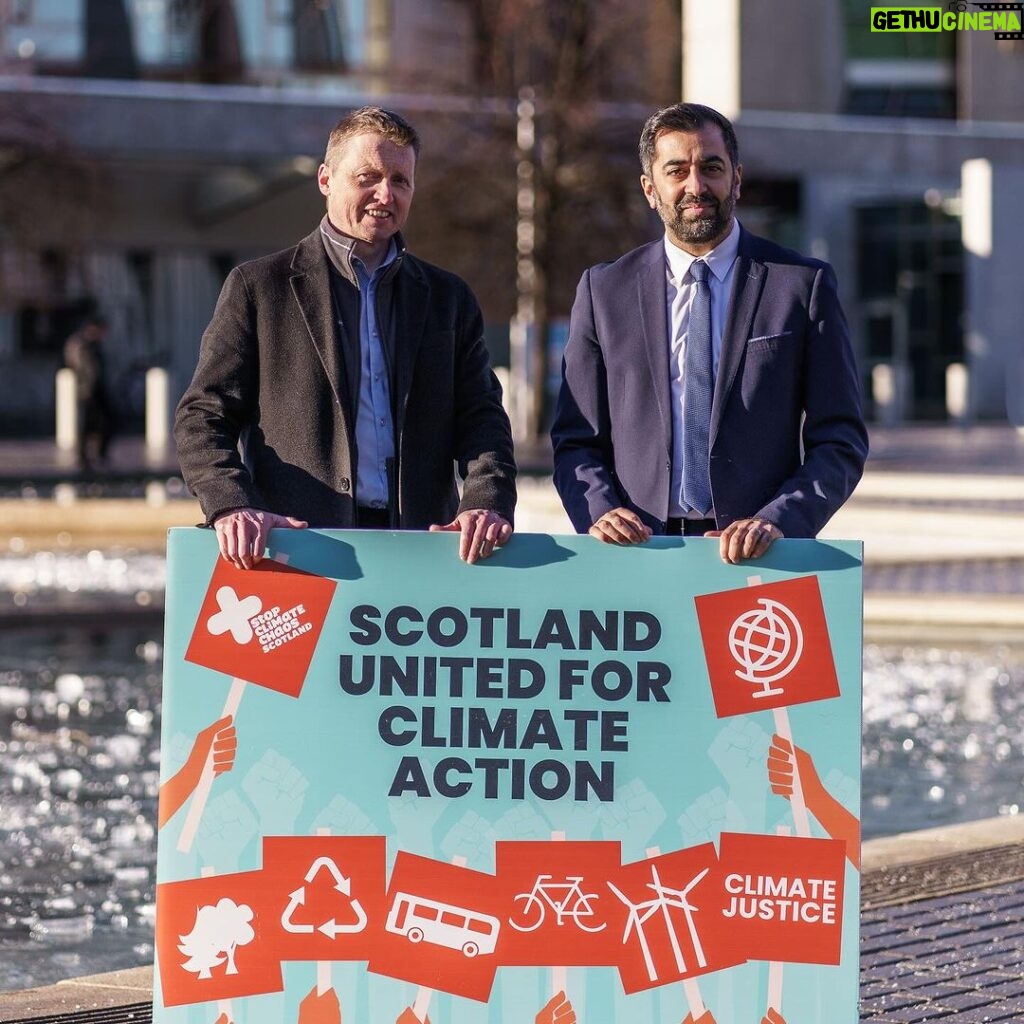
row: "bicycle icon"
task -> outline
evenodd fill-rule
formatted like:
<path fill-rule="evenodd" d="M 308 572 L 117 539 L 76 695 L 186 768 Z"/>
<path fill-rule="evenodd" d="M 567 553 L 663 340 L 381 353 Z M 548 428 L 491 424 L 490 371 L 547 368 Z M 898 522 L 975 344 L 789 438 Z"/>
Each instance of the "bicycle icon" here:
<path fill-rule="evenodd" d="M 606 923 L 591 925 L 586 920 L 596 917 L 596 913 L 592 903 L 600 897 L 597 893 L 585 894 L 582 888 L 583 876 L 566 876 L 564 881 L 553 882 L 554 875 L 538 875 L 531 892 L 515 895 L 513 902 L 524 901 L 521 909 L 522 925 L 509 918 L 509 925 L 521 932 L 533 932 L 544 923 L 549 908 L 555 913 L 557 927 L 562 927 L 567 919 L 585 932 L 596 933 L 606 928 Z"/>

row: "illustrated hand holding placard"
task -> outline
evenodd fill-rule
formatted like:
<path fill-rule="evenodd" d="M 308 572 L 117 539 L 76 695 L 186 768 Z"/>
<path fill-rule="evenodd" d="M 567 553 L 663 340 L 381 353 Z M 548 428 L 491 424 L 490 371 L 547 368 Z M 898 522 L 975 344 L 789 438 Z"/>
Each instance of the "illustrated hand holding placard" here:
<path fill-rule="evenodd" d="M 720 718 L 772 709 L 776 733 L 792 743 L 787 707 L 792 705 L 841 696 L 818 581 L 813 575 L 769 584 L 750 576 L 747 587 L 695 597 L 695 601 L 716 712 Z M 791 802 L 797 834 L 810 837 L 810 827 L 798 772 L 793 779 Z"/>
<path fill-rule="evenodd" d="M 333 581 L 298 570 L 274 560 L 264 560 L 251 570 L 238 570 L 222 559 L 217 559 L 184 660 L 231 676 L 231 684 L 221 716 L 235 719 L 247 682 L 298 698 L 305 680 L 336 586 Z M 189 852 L 216 774 L 212 760 L 208 758 L 190 805 L 177 845 L 179 852 Z"/>

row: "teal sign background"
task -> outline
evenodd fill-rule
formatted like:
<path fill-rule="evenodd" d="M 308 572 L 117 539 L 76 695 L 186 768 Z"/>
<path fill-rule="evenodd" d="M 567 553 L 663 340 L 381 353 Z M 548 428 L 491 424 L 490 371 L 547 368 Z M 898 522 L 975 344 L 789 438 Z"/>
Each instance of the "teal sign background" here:
<path fill-rule="evenodd" d="M 755 574 L 765 584 L 814 575 L 818 579 L 841 696 L 788 708 L 794 742 L 811 754 L 822 782 L 835 799 L 859 818 L 862 606 L 860 543 L 781 540 L 760 561 L 731 567 L 720 560 L 717 540 L 658 538 L 632 549 L 603 545 L 587 537 L 519 535 L 488 561 L 469 567 L 458 560 L 454 535 L 368 532 L 275 531 L 271 550 L 290 565 L 338 583 L 299 699 L 249 683 L 235 719 L 239 745 L 234 769 L 216 778 L 190 853 L 176 850 L 187 807 L 173 816 L 159 834 L 158 883 L 197 878 L 206 866 L 220 874 L 261 869 L 261 838 L 272 835 L 385 835 L 389 867 L 399 849 L 446 862 L 461 856 L 476 871 L 495 871 L 495 840 L 547 840 L 558 830 L 571 840 L 618 840 L 624 863 L 641 860 L 652 846 L 667 852 L 719 840 L 721 831 L 775 834 L 778 826 L 794 824 L 788 801 L 770 791 L 765 760 L 774 725 L 771 712 L 716 718 L 694 602 L 696 596 L 740 588 Z M 649 652 L 505 648 L 507 614 L 495 619 L 495 646 L 483 647 L 477 618 L 458 647 L 439 647 L 425 637 L 406 647 L 383 639 L 369 647 L 354 641 L 353 608 L 416 608 L 426 617 L 437 608 L 518 610 L 521 636 L 533 639 L 548 609 L 562 610 L 574 633 L 579 611 L 641 611 L 658 619 L 662 637 Z M 221 716 L 231 677 L 184 660 L 218 557 L 212 530 L 171 530 L 168 551 L 162 782 L 180 769 L 197 734 Z M 403 703 L 419 717 L 428 704 L 444 724 L 450 707 L 516 708 L 524 718 L 537 708 L 588 710 L 619 713 L 628 751 L 602 750 L 595 726 L 587 750 L 482 751 L 384 743 L 377 728 L 382 711 Z M 437 760 L 455 755 L 471 762 L 478 756 L 614 763 L 614 801 L 543 800 L 535 796 L 486 798 L 483 774 L 474 773 L 470 790 L 460 798 L 387 796 L 403 757 L 418 758 L 428 783 Z M 544 693 L 528 701 L 475 696 L 475 669 L 466 672 L 466 698 L 451 699 L 440 671 L 437 698 L 345 694 L 339 684 L 340 658 L 385 657 L 527 658 L 543 667 Z M 857 1018 L 859 885 L 856 871 L 847 862 L 841 965 L 785 964 L 783 1013 L 788 1024 L 854 1024 Z M 680 1024 L 688 1009 L 681 982 L 626 997 L 615 968 L 568 968 L 567 991 L 580 1021 L 590 1024 Z M 501 967 L 488 1004 L 435 992 L 429 1007 L 433 1024 L 529 1024 L 551 995 L 551 969 Z M 588 685 L 575 686 L 571 703 L 558 699 L 559 663 L 572 658 L 594 666 L 613 658 L 634 669 L 639 661 L 664 663 L 670 671 L 669 702 L 603 699 Z M 416 986 L 367 972 L 365 963 L 336 962 L 330 972 L 345 1020 L 389 1024 L 416 998 Z M 768 964 L 752 962 L 698 978 L 701 997 L 718 1024 L 760 1024 L 767 1000 Z M 317 981 L 314 962 L 284 963 L 284 992 L 231 1000 L 233 1024 L 288 1024 L 299 1019 L 299 1003 Z M 217 1003 L 164 1008 L 157 977 L 154 1015 L 157 1024 L 215 1024 Z M 564 724 L 559 732 L 570 748 L 573 730 Z M 812 817 L 812 836 L 826 835 Z"/>

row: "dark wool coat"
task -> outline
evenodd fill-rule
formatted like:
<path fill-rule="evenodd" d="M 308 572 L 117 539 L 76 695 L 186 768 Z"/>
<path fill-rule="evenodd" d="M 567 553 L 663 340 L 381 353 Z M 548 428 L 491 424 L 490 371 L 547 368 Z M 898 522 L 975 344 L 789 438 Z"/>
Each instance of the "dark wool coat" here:
<path fill-rule="evenodd" d="M 354 525 L 356 467 L 355 412 L 358 395 L 359 326 L 347 313 L 336 323 L 329 265 L 318 228 L 293 248 L 243 264 L 229 274 L 204 337 L 194 378 L 176 410 L 175 439 L 185 481 L 199 499 L 208 523 L 231 508 L 252 507 L 305 519 L 311 527 L 342 528 Z M 512 522 L 516 495 L 512 439 L 497 380 L 490 369 L 479 306 L 467 285 L 458 277 L 409 255 L 402 247 L 389 279 L 389 308 L 382 311 L 390 365 L 396 455 L 391 472 L 393 525 L 410 530 L 449 522 L 460 511 L 477 508 L 494 510 Z M 455 463 L 464 479 L 461 504 L 456 490 Z"/>

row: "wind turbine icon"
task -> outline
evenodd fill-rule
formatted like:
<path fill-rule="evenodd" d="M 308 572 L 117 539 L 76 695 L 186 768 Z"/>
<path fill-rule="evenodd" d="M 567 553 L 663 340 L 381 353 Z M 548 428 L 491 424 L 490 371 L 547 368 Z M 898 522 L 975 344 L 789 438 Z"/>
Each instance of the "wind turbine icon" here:
<path fill-rule="evenodd" d="M 663 885 L 656 865 L 651 865 L 652 881 L 644 886 L 654 892 L 654 898 L 640 902 L 634 903 L 612 882 L 607 883 L 615 896 L 630 910 L 623 936 L 623 945 L 627 943 L 631 935 L 635 933 L 640 946 L 648 976 L 651 981 L 657 981 L 658 977 L 645 927 L 649 920 L 660 912 L 663 916 L 677 971 L 681 974 L 686 971 L 686 962 L 670 912 L 672 908 L 681 909 L 685 916 L 687 928 L 697 964 L 702 969 L 708 964 L 693 916 L 700 910 L 689 901 L 689 893 L 704 879 L 710 869 L 706 867 L 693 877 L 683 889 L 677 889 Z"/>

